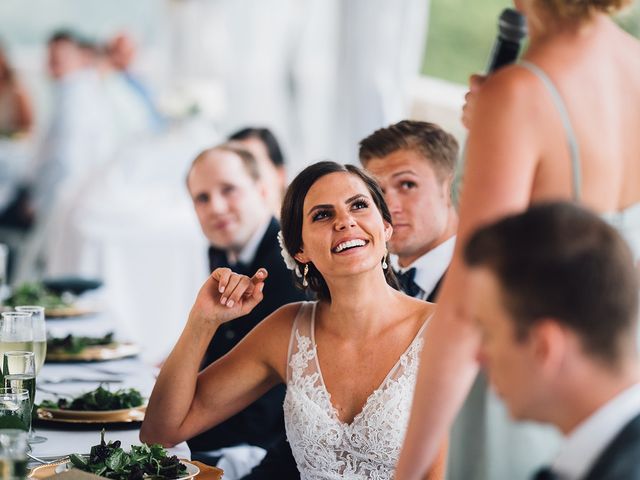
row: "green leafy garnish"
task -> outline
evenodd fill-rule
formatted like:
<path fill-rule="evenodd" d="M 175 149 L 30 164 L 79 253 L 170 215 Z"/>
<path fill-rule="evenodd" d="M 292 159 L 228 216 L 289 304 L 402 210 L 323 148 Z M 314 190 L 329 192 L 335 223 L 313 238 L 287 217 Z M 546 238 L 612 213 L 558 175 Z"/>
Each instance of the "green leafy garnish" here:
<path fill-rule="evenodd" d="M 48 309 L 65 307 L 69 307 L 69 302 L 67 302 L 60 296 L 48 290 L 40 283 L 24 283 L 14 288 L 12 295 L 4 301 L 5 306 L 14 307 L 20 305 L 38 305 Z"/>
<path fill-rule="evenodd" d="M 102 429 L 100 444 L 92 446 L 88 458 L 77 455 L 70 455 L 70 461 L 74 467 L 97 475 L 116 480 L 141 480 L 146 477 L 152 477 L 168 479 L 174 479 L 183 476 L 186 472 L 186 466 L 180 462 L 176 456 L 168 456 L 167 452 L 161 445 L 155 444 L 150 446 L 145 444 L 138 446 L 132 446 L 129 454 L 122 449 L 120 440 L 104 442 L 105 429 Z"/>
<path fill-rule="evenodd" d="M 97 337 L 75 336 L 70 334 L 63 338 L 47 338 L 47 351 L 51 353 L 56 352 L 61 352 L 75 354 L 79 353 L 89 346 L 95 346 L 108 345 L 113 343 L 114 332 L 110 332 L 102 337 Z"/>
<path fill-rule="evenodd" d="M 143 404 L 143 398 L 141 394 L 138 390 L 133 388 L 125 389 L 120 389 L 114 392 L 110 391 L 100 386 L 98 388 L 70 400 L 66 398 L 59 398 L 57 401 L 45 400 L 40 403 L 41 407 L 67 410 L 98 411 L 115 410 L 139 407 Z"/>

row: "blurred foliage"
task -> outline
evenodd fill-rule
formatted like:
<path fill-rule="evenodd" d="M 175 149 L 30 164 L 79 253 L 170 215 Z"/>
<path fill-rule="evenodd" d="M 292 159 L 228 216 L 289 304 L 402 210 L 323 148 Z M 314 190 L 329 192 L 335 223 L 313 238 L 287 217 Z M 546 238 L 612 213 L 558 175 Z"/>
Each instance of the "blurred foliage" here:
<path fill-rule="evenodd" d="M 627 31 L 638 38 L 640 38 L 640 0 L 635 0 L 633 4 L 627 9 L 619 14 L 616 19 L 621 26 Z"/>
<path fill-rule="evenodd" d="M 441 78 L 466 85 L 470 74 L 484 71 L 497 33 L 497 19 L 502 9 L 513 6 L 512 0 L 431 0 L 428 36 L 422 72 L 427 75 Z M 616 20 L 630 33 L 640 38 L 640 0 L 635 0 L 633 5 L 617 16 Z"/>

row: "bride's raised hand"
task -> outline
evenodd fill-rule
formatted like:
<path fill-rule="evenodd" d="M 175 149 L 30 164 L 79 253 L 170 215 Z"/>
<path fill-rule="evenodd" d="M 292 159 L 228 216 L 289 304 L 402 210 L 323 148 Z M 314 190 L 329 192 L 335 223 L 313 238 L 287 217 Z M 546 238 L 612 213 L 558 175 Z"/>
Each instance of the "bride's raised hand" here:
<path fill-rule="evenodd" d="M 264 283 L 269 273 L 262 267 L 251 277 L 238 274 L 227 268 L 218 268 L 210 276 L 200 290 L 192 309 L 192 316 L 194 314 L 202 320 L 215 322 L 221 324 L 247 314 L 262 300 Z"/>

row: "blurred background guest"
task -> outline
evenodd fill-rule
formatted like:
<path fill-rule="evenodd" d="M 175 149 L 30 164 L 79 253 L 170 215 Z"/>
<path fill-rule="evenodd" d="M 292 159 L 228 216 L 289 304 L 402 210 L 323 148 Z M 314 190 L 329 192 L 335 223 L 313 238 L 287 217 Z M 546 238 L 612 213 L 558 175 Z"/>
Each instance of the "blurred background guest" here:
<path fill-rule="evenodd" d="M 122 31 L 109 40 L 106 46 L 106 55 L 109 63 L 113 69 L 120 73 L 121 77 L 134 95 L 143 106 L 149 119 L 155 130 L 161 130 L 166 124 L 166 120 L 163 115 L 159 112 L 154 98 L 149 89 L 141 79 L 133 72 L 132 68 L 136 55 L 136 46 L 132 37 L 129 33 Z"/>
<path fill-rule="evenodd" d="M 34 122 L 34 115 L 30 97 L 21 82 L 17 77 L 11 65 L 6 52 L 2 44 L 0 44 L 0 137 L 28 133 L 32 130 Z"/>
<path fill-rule="evenodd" d="M 236 145 L 252 153 L 257 162 L 261 177 L 267 189 L 267 199 L 275 217 L 279 218 L 282 201 L 287 184 L 285 161 L 280 145 L 275 136 L 268 128 L 248 127 L 239 130 L 227 137 L 230 145 Z"/>
<path fill-rule="evenodd" d="M 62 30 L 54 33 L 50 38 L 48 44 L 48 64 L 54 90 L 53 106 L 48 127 L 33 166 L 33 196 L 36 215 L 43 214 L 57 199 L 57 195 L 107 159 L 114 152 L 116 136 L 112 113 L 94 64 L 76 34 L 70 31 Z"/>

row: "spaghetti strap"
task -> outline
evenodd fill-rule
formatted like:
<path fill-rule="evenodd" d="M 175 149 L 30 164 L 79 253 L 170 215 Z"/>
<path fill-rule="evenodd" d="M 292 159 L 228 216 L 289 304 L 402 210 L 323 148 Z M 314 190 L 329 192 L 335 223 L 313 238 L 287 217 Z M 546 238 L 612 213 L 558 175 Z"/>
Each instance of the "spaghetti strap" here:
<path fill-rule="evenodd" d="M 567 108 L 556 86 L 546 73 L 538 66 L 526 60 L 521 60 L 518 64 L 531 72 L 541 80 L 549 92 L 553 102 L 560 116 L 565 132 L 570 152 L 572 168 L 573 184 L 574 200 L 578 202 L 581 200 L 581 191 L 582 179 L 581 170 L 579 149 L 575 133 L 572 126 Z"/>

